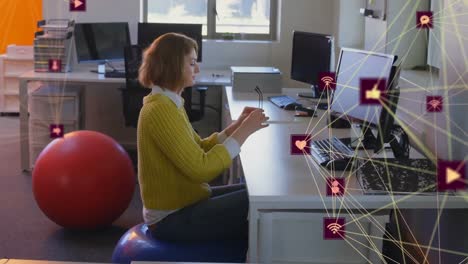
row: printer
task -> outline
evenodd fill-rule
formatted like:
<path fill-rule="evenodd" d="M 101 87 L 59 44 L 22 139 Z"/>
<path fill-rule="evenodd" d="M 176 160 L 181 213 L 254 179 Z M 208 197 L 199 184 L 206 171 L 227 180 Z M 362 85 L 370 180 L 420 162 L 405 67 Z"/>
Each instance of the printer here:
<path fill-rule="evenodd" d="M 282 85 L 282 75 L 279 69 L 272 67 L 246 67 L 232 66 L 231 69 L 232 86 L 232 90 L 236 92 L 254 92 L 257 85 L 263 93 L 281 93 Z"/>

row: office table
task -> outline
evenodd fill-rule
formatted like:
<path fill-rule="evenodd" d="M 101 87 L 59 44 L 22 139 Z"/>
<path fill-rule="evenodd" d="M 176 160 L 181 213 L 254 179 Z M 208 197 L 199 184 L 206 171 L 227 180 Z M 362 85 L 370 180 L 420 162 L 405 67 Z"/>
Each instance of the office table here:
<path fill-rule="evenodd" d="M 366 239 L 354 242 L 346 241 L 359 248 L 358 242 L 370 242 L 369 246 L 357 250 L 367 250 L 367 254 L 362 254 L 361 258 L 364 262 L 369 261 L 374 263 L 382 260 L 377 251 L 381 251 L 382 239 L 375 234 L 383 233 L 382 226 L 387 220 L 388 212 L 393 209 L 438 208 L 444 203 L 444 208 L 468 208 L 468 204 L 462 196 L 452 196 L 441 193 L 436 195 L 363 195 L 357 179 L 352 172 L 329 171 L 321 167 L 307 155 L 290 155 L 290 134 L 312 134 L 312 140 L 326 138 L 332 135 L 339 137 L 349 137 L 356 131 L 352 129 L 327 129 L 324 111 L 320 111 L 318 117 L 310 118 L 298 118 L 293 116 L 294 111 L 285 111 L 278 108 L 265 99 L 263 106 L 266 113 L 272 121 L 268 127 L 257 132 L 248 138 L 242 147 L 240 155 L 242 170 L 247 185 L 249 197 L 249 261 L 267 263 L 276 262 L 301 262 L 316 261 L 320 263 L 330 261 L 338 263 L 356 263 L 357 259 L 347 256 L 347 248 L 336 241 L 322 240 L 322 226 L 317 224 L 323 216 L 346 215 L 346 221 L 359 225 L 352 229 L 369 235 L 372 242 Z M 231 87 L 225 87 L 225 95 L 229 108 L 229 116 L 237 117 L 245 106 L 256 106 L 257 95 L 253 93 L 233 93 Z M 346 177 L 345 196 L 326 196 L 327 181 L 328 177 Z M 308 249 L 315 258 L 300 257 L 280 258 L 282 254 L 291 256 Z M 360 155 L 366 158 L 381 157 L 385 154 L 392 158 L 392 154 L 386 151 L 378 155 L 361 151 Z M 274 235 L 283 236 L 288 233 L 299 236 L 286 238 L 284 244 Z M 305 221 L 310 221 L 315 231 L 306 229 Z M 283 89 L 284 93 L 294 95 L 297 90 Z M 301 237 L 302 233 L 318 236 L 314 238 Z M 417 157 L 418 153 L 413 150 L 412 157 Z M 312 242 L 321 244 L 306 244 Z M 356 240 L 356 234 L 352 235 Z"/>
<path fill-rule="evenodd" d="M 65 73 L 42 73 L 31 71 L 24 74 L 19 77 L 20 114 L 20 142 L 21 164 L 21 169 L 24 171 L 29 171 L 29 133 L 28 110 L 28 83 L 33 81 L 50 82 L 58 82 L 60 86 L 65 86 L 71 84 L 79 84 L 83 85 L 90 84 L 115 84 L 121 86 L 125 84 L 125 78 L 107 78 L 102 74 L 91 73 L 89 69 L 77 69 L 76 71 Z M 231 81 L 230 76 L 230 71 L 216 70 L 203 70 L 196 76 L 196 85 L 207 85 L 220 86 L 229 85 Z"/>

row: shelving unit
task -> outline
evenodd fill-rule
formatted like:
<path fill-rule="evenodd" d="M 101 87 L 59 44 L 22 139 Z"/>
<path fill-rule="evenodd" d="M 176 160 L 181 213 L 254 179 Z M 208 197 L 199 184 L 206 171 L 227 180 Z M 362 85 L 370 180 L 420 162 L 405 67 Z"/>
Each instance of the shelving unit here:
<path fill-rule="evenodd" d="M 33 70 L 34 62 L 32 55 L 32 53 L 30 58 L 26 58 L 10 56 L 6 54 L 0 55 L 0 114 L 19 113 L 19 76 L 26 72 Z M 29 89 L 32 90 L 37 86 L 31 85 Z"/>

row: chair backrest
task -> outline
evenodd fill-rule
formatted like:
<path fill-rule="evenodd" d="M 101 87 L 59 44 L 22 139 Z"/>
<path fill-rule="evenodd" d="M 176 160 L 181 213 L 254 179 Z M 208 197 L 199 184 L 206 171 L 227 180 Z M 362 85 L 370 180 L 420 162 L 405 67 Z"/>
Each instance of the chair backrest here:
<path fill-rule="evenodd" d="M 142 50 L 140 46 L 136 45 L 129 45 L 131 46 L 127 46 L 124 48 L 125 70 L 125 76 L 126 80 L 127 88 L 132 88 L 136 87 L 140 88 L 143 87 L 139 84 L 138 79 L 138 71 L 140 66 L 142 62 Z"/>
<path fill-rule="evenodd" d="M 125 89 L 122 89 L 123 109 L 125 120 L 126 127 L 127 126 L 137 127 L 139 113 L 143 103 L 143 97 L 149 94 L 151 90 L 143 87 L 138 80 L 138 71 L 140 66 L 142 62 L 142 49 L 137 45 L 131 45 L 124 48 L 125 69 L 126 85 Z"/>

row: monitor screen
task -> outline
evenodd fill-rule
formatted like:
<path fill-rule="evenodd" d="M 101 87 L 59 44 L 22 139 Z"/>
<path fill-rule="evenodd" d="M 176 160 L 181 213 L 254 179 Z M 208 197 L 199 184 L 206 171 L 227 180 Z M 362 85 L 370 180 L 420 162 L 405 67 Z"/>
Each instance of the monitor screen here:
<path fill-rule="evenodd" d="M 138 44 L 142 49 L 146 49 L 155 39 L 164 34 L 172 32 L 176 33 L 180 33 L 185 35 L 193 39 L 197 42 L 198 46 L 198 62 L 202 62 L 202 24 L 182 24 L 160 23 L 138 23 Z"/>
<path fill-rule="evenodd" d="M 296 31 L 294 31 L 293 36 L 292 56 L 291 73 L 291 79 L 313 85 L 318 85 L 319 74 L 325 72 L 330 72 L 334 71 L 333 66 L 334 66 L 332 53 L 333 45 L 333 37 L 329 35 Z"/>
<path fill-rule="evenodd" d="M 394 62 L 395 56 L 359 50 L 342 48 L 340 56 L 337 71 L 336 88 L 333 94 L 332 103 L 330 107 L 331 111 L 336 112 L 345 116 L 375 125 L 379 125 L 382 109 L 382 105 L 360 105 L 360 87 L 361 79 L 377 79 L 385 83 L 385 87 L 389 84 L 391 76 L 392 66 Z"/>
<path fill-rule="evenodd" d="M 76 23 L 74 32 L 75 36 L 75 42 L 78 62 L 84 62 L 91 61 L 100 62 L 118 60 L 124 60 L 124 47 L 130 45 L 130 39 L 128 23 L 126 22 L 116 22 L 112 23 Z"/>

